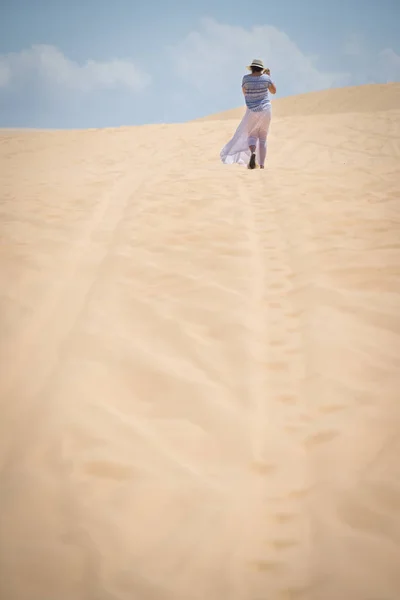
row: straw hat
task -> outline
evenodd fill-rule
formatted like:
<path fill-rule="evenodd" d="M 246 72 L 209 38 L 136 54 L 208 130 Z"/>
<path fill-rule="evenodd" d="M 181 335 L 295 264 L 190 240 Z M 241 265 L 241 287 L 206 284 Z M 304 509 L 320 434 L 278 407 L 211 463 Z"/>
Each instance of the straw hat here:
<path fill-rule="evenodd" d="M 264 70 L 265 69 L 263 61 L 259 59 L 254 59 L 251 64 L 246 68 L 249 70 L 251 70 L 251 67 L 256 67 L 260 68 Z"/>

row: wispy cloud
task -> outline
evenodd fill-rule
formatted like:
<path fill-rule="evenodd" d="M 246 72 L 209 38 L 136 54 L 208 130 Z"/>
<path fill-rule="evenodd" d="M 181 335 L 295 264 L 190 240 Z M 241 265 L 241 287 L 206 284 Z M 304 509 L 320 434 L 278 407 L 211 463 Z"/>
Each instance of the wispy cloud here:
<path fill-rule="evenodd" d="M 285 32 L 271 25 L 261 25 L 249 29 L 220 23 L 212 19 L 203 19 L 199 29 L 190 33 L 180 42 L 170 49 L 177 74 L 204 94 L 206 89 L 214 94 L 226 91 L 229 80 L 240 77 L 246 64 L 253 58 L 262 58 L 271 69 L 271 74 L 285 94 L 292 94 L 327 88 L 348 83 L 350 77 L 349 73 L 342 71 L 332 72 L 319 67 L 318 57 L 307 55 L 298 46 Z"/>
<path fill-rule="evenodd" d="M 118 87 L 123 87 L 129 91 L 137 92 L 149 85 L 151 78 L 130 61 L 118 60 L 111 60 L 105 62 L 90 60 L 80 64 L 68 58 L 56 47 L 49 45 L 35 45 L 28 49 L 15 53 L 0 55 L 0 89 L 11 89 L 15 87 L 19 89 L 29 86 L 34 82 L 36 87 L 40 87 L 51 94 L 53 91 L 83 93 L 98 89 L 112 89 Z"/>
<path fill-rule="evenodd" d="M 400 81 L 400 55 L 395 52 L 392 48 L 385 48 L 378 50 L 360 33 L 353 33 L 344 42 L 342 51 L 344 58 L 347 62 L 348 68 L 351 74 L 350 83 L 356 85 L 367 83 L 384 83 Z"/>
<path fill-rule="evenodd" d="M 163 69 L 154 66 L 153 78 L 150 65 L 144 64 L 142 68 L 132 60 L 113 58 L 101 61 L 89 58 L 77 61 L 66 55 L 57 47 L 50 45 L 35 45 L 17 52 L 0 55 L 0 126 L 98 126 L 134 122 L 185 120 L 235 107 L 243 103 L 240 82 L 246 66 L 253 58 L 262 58 L 269 67 L 278 89 L 278 97 L 329 88 L 368 83 L 383 83 L 400 80 L 400 56 L 393 48 L 374 45 L 360 33 L 355 33 L 346 40 L 337 41 L 336 54 L 322 55 L 309 54 L 284 31 L 270 24 L 262 24 L 252 27 L 234 26 L 208 18 L 200 21 L 197 27 L 171 46 L 162 48 Z"/>
<path fill-rule="evenodd" d="M 10 76 L 10 72 L 9 67 L 6 63 L 2 63 L 0 58 L 0 88 L 4 87 L 8 84 Z"/>
<path fill-rule="evenodd" d="M 393 49 L 389 48 L 385 48 L 380 52 L 378 57 L 379 61 L 378 67 L 380 70 L 383 82 L 393 82 L 400 81 L 400 55 L 396 53 Z"/>

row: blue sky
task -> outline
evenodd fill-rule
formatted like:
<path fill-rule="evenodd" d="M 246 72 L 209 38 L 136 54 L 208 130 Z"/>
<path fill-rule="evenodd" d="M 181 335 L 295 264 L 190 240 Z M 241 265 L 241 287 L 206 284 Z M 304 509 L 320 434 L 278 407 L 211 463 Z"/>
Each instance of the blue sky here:
<path fill-rule="evenodd" d="M 247 3 L 239 0 L 161 0 L 0 0 L 0 127 L 77 128 L 180 122 L 238 106 L 243 103 L 240 85 L 245 66 L 254 58 L 262 58 L 270 68 L 280 96 L 333 87 L 400 80 L 400 37 L 397 32 L 400 19 L 400 0 L 338 0 L 334 2 L 322 0 L 253 0 Z"/>

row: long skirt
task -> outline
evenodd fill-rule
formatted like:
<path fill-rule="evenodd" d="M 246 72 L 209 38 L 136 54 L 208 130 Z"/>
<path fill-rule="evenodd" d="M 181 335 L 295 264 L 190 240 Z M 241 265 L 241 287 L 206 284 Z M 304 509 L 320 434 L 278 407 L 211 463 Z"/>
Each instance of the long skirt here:
<path fill-rule="evenodd" d="M 259 150 L 261 144 L 265 144 L 267 139 L 271 118 L 271 107 L 269 109 L 257 112 L 247 109 L 244 116 L 231 140 L 227 143 L 221 151 L 220 156 L 223 163 L 228 164 L 236 163 L 242 165 L 247 165 L 250 159 L 251 153 L 249 145 L 257 145 L 256 153 L 258 163 L 260 160 Z M 257 140 L 260 142 L 257 144 Z"/>

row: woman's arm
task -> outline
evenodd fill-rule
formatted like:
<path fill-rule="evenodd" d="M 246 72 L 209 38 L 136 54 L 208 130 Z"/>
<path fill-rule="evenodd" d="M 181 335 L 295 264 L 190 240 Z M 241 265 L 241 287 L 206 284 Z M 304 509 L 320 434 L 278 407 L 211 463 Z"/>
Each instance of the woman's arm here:
<path fill-rule="evenodd" d="M 268 87 L 269 91 L 273 94 L 276 94 L 276 88 L 272 81 L 273 80 L 271 80 Z M 265 70 L 264 68 L 263 74 L 268 75 L 270 79 L 270 70 L 271 69 L 267 68 Z"/>
<path fill-rule="evenodd" d="M 264 70 L 264 74 L 268 75 L 268 76 L 270 80 L 268 89 L 272 94 L 276 94 L 276 88 L 274 84 L 271 79 L 270 75 L 270 69 L 268 68 Z"/>

